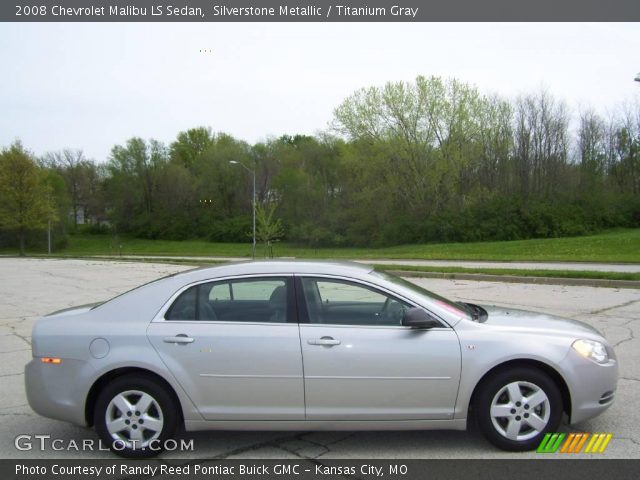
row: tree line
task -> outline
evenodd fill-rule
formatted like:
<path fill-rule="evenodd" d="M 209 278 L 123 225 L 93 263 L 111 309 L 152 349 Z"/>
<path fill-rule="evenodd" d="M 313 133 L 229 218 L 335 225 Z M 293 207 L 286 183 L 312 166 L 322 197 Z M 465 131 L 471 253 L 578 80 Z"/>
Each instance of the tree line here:
<path fill-rule="evenodd" d="M 478 89 L 461 81 L 419 76 L 412 82 L 393 82 L 356 91 L 336 108 L 330 130 L 313 136 L 297 135 L 270 139 L 252 144 L 202 126 L 179 133 L 171 144 L 136 137 L 113 147 L 106 163 L 92 162 L 79 150 L 66 149 L 36 158 L 18 141 L 0 152 L 0 242 L 20 244 L 42 238 L 41 230 L 52 221 L 59 242 L 85 218 L 89 230 L 160 239 L 202 238 L 217 242 L 250 242 L 252 210 L 252 175 L 246 169 L 255 171 L 257 202 L 263 238 L 268 241 L 269 232 L 286 241 L 313 246 L 379 246 L 417 242 L 503 240 L 588 234 L 606 228 L 640 226 L 640 103 L 623 105 L 606 117 L 587 108 L 573 116 L 564 102 L 543 90 L 511 99 L 481 93 Z"/>

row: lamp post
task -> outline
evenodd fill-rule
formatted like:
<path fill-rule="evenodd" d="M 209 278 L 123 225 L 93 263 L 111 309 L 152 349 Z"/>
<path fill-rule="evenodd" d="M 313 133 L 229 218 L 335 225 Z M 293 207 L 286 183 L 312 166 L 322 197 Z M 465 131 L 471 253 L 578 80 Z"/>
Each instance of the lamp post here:
<path fill-rule="evenodd" d="M 235 165 L 239 165 L 252 174 L 253 178 L 252 208 L 253 220 L 253 237 L 252 254 L 252 258 L 255 259 L 256 251 L 256 177 L 255 170 L 251 169 L 242 163 L 234 160 L 229 161 L 229 163 Z"/>

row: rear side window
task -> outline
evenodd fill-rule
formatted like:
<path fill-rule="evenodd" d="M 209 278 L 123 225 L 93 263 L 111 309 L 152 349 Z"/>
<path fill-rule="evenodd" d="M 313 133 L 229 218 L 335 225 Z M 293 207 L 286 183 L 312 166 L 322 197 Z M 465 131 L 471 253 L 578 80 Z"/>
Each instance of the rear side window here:
<path fill-rule="evenodd" d="M 196 320 L 196 305 L 197 285 L 188 289 L 179 296 L 168 310 L 165 316 L 166 320 Z"/>
<path fill-rule="evenodd" d="M 204 321 L 285 323 L 289 321 L 293 321 L 292 302 L 290 298 L 289 277 L 266 277 L 264 278 L 236 279 L 232 280 L 206 283 L 189 288 L 176 299 L 165 315 L 165 320 L 199 320 Z"/>

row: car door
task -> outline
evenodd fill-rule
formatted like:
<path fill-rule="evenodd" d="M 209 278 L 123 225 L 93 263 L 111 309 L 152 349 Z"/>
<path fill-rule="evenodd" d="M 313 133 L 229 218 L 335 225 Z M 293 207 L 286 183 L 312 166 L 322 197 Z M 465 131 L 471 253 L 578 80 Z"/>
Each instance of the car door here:
<path fill-rule="evenodd" d="M 442 327 L 424 330 L 400 326 L 404 310 L 414 305 L 368 284 L 352 280 L 327 277 L 298 277 L 296 281 L 301 318 L 300 333 L 303 358 L 306 405 L 306 419 L 311 420 L 379 420 L 446 419 L 452 418 L 460 377 L 461 359 L 459 342 L 456 333 L 443 323 Z"/>
<path fill-rule="evenodd" d="M 192 285 L 175 295 L 175 299 L 148 327 L 148 338 L 164 362 L 207 420 L 298 420 L 304 418 L 304 393 L 300 344 L 293 293 L 292 277 L 280 276 L 262 276 L 229 279 Z"/>

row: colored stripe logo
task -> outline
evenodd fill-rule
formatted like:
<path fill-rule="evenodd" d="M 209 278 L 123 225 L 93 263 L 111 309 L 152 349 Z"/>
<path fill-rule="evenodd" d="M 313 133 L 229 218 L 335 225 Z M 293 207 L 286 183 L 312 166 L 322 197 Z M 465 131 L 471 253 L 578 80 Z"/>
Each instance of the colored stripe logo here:
<path fill-rule="evenodd" d="M 588 453 L 594 453 L 599 454 L 604 452 L 612 438 L 612 433 L 571 433 L 567 435 L 564 433 L 547 433 L 539 445 L 536 451 L 538 453 L 563 453 L 567 454 Z"/>
<path fill-rule="evenodd" d="M 565 435 L 564 433 L 547 433 L 541 442 L 537 449 L 537 453 L 554 453 L 558 450 Z"/>

